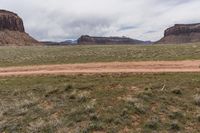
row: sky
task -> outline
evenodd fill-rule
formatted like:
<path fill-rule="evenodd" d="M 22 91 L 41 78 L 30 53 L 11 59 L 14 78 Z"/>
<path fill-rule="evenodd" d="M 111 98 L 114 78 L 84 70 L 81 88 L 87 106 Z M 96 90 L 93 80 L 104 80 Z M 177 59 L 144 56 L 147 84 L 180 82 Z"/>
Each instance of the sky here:
<path fill-rule="evenodd" d="M 200 0 L 0 0 L 0 8 L 8 10 L 15 12 L 23 19 L 26 31 L 28 33 L 35 38 L 39 40 L 46 41 L 61 41 L 69 39 L 76 39 L 82 35 L 101 36 L 125 36 L 130 37 L 135 39 L 156 41 L 160 39 L 163 35 L 165 29 L 174 25 L 174 24 L 181 23 L 187 24 L 188 23 L 200 23 Z"/>

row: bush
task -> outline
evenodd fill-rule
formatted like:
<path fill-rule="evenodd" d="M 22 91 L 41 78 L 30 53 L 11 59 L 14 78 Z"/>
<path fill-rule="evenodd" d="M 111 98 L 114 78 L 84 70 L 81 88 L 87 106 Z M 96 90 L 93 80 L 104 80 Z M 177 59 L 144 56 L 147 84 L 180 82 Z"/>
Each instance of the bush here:
<path fill-rule="evenodd" d="M 68 85 L 65 87 L 65 91 L 68 91 L 73 89 L 73 86 L 72 85 Z"/>
<path fill-rule="evenodd" d="M 197 93 L 194 97 L 194 101 L 197 106 L 200 106 L 200 95 L 198 94 Z"/>
<path fill-rule="evenodd" d="M 77 95 L 77 98 L 78 102 L 86 102 L 87 100 L 88 98 L 89 100 L 90 93 L 87 91 L 81 91 L 83 92 L 79 92 Z"/>
<path fill-rule="evenodd" d="M 77 91 L 75 90 L 72 92 L 71 93 L 69 96 L 69 99 L 73 100 L 76 99 L 77 93 Z"/>
<path fill-rule="evenodd" d="M 138 94 L 138 98 L 139 98 L 145 101 L 150 101 L 154 98 L 153 91 L 149 89 L 150 90 L 143 91 L 145 92 L 141 92 Z"/>
<path fill-rule="evenodd" d="M 172 90 L 172 93 L 177 95 L 181 95 L 182 94 L 181 89 L 177 88 L 176 88 Z"/>
<path fill-rule="evenodd" d="M 95 122 L 90 123 L 89 128 L 91 131 L 98 131 L 103 129 L 103 124 L 100 122 L 95 121 Z"/>
<path fill-rule="evenodd" d="M 96 121 L 100 118 L 99 117 L 96 113 L 92 113 L 91 115 L 90 113 L 90 120 L 95 121 Z"/>
<path fill-rule="evenodd" d="M 145 124 L 146 129 L 147 128 L 153 130 L 157 130 L 159 126 L 159 118 L 153 117 Z"/>
<path fill-rule="evenodd" d="M 147 112 L 147 108 L 141 100 L 137 98 L 128 97 L 124 99 L 126 101 L 128 109 L 130 109 L 130 108 L 135 110 L 137 113 L 141 114 L 145 114 Z"/>
<path fill-rule="evenodd" d="M 158 123 L 154 122 L 155 121 L 151 121 L 145 124 L 145 127 L 150 129 L 155 130 L 158 128 Z"/>
<path fill-rule="evenodd" d="M 172 130 L 179 131 L 181 129 L 177 121 L 173 121 L 170 125 L 170 129 Z"/>
<path fill-rule="evenodd" d="M 182 112 L 175 111 L 177 112 L 173 112 L 168 116 L 172 119 L 181 119 L 185 116 L 182 114 Z"/>
<path fill-rule="evenodd" d="M 200 114 L 198 114 L 197 117 L 198 122 L 200 122 Z"/>

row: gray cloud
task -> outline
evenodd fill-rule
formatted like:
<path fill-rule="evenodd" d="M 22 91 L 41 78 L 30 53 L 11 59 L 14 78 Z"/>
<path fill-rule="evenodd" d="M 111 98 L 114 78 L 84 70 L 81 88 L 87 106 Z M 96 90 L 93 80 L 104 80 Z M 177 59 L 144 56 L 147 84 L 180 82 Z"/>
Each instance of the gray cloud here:
<path fill-rule="evenodd" d="M 156 33 L 158 31 L 151 30 L 146 32 L 143 34 L 147 34 Z"/>
<path fill-rule="evenodd" d="M 134 29 L 138 28 L 138 26 L 121 26 L 118 30 L 118 31 L 122 31 Z"/>
<path fill-rule="evenodd" d="M 30 34 L 36 38 L 40 40 L 58 40 L 58 41 L 67 39 L 76 38 L 83 34 L 95 35 L 100 36 L 128 36 L 134 38 L 146 40 L 157 40 L 163 36 L 163 32 L 167 27 L 171 26 L 176 23 L 193 23 L 200 22 L 200 15 L 197 11 L 199 10 L 200 6 L 200 1 L 198 0 L 128 0 L 63 0 L 59 0 L 59 2 L 55 0 L 47 0 L 43 1 L 39 0 L 0 0 L 0 8 L 7 9 L 13 11 L 17 13 L 23 18 L 25 25 L 26 31 Z"/>

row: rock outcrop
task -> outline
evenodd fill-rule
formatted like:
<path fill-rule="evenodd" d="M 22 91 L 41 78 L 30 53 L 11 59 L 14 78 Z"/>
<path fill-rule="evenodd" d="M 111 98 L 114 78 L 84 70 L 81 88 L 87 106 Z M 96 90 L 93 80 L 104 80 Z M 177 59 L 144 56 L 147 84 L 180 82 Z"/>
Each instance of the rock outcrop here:
<path fill-rule="evenodd" d="M 23 22 L 21 18 L 16 14 L 8 11 L 2 10 L 0 10 L 0 28 L 1 32 L 3 30 L 7 30 L 16 31 L 25 32 Z"/>
<path fill-rule="evenodd" d="M 0 45 L 19 45 L 39 45 L 38 41 L 31 37 L 26 33 L 24 28 L 23 21 L 18 15 L 12 12 L 4 10 L 0 10 Z"/>
<path fill-rule="evenodd" d="M 177 24 L 174 26 L 165 30 L 164 37 L 156 43 L 169 44 L 174 44 L 189 43 L 200 42 L 200 23 L 196 23 L 198 24 Z"/>
<path fill-rule="evenodd" d="M 77 44 L 147 44 L 152 43 L 150 42 L 146 41 L 148 42 L 133 39 L 126 37 L 94 37 L 86 35 L 84 35 L 80 37 L 77 42 L 79 43 Z"/>

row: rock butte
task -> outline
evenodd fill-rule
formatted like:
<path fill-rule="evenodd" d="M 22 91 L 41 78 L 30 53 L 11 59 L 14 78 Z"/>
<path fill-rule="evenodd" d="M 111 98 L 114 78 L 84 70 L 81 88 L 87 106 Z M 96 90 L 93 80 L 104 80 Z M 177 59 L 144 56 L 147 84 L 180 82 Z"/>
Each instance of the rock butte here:
<path fill-rule="evenodd" d="M 200 23 L 195 23 L 197 24 L 177 24 L 172 27 L 171 27 L 166 30 L 165 29 L 164 37 L 156 43 L 169 44 L 176 44 L 187 43 L 191 43 L 200 42 Z"/>
<path fill-rule="evenodd" d="M 126 37 L 94 37 L 92 36 L 85 35 L 81 36 L 78 40 L 78 44 L 149 44 L 152 42 L 148 41 L 145 41 L 137 40 Z"/>
<path fill-rule="evenodd" d="M 30 36 L 26 33 L 24 28 L 23 21 L 17 14 L 9 11 L 4 10 L 0 10 L 0 43 L 1 47 L 3 45 L 7 46 L 16 45 L 16 46 L 23 45 L 40 45 L 37 40 L 36 40 Z"/>

